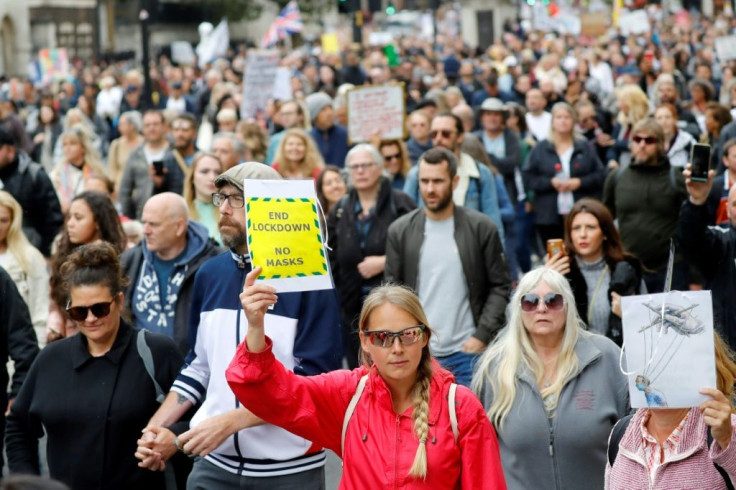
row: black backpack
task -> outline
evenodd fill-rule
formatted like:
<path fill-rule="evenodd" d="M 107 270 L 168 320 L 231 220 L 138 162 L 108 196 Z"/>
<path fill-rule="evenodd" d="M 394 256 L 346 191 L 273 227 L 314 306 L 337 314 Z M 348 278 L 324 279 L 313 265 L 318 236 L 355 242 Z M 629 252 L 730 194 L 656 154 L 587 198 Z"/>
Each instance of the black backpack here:
<path fill-rule="evenodd" d="M 612 467 L 616 459 L 619 449 L 620 442 L 634 414 L 630 414 L 620 419 L 614 426 L 612 430 L 608 447 L 607 454 L 609 464 Z M 715 469 L 720 473 L 724 480 L 728 490 L 734 490 L 734 487 L 726 471 L 720 466 L 714 462 Z M 707 436 L 707 447 L 710 447 L 713 440 L 710 429 L 708 427 Z"/>

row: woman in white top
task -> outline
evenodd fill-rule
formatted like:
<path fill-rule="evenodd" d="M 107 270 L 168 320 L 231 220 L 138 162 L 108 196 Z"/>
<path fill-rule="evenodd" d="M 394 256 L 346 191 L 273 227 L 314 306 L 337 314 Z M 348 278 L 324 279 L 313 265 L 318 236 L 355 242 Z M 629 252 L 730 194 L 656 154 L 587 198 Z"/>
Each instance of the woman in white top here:
<path fill-rule="evenodd" d="M 93 147 L 90 135 L 83 126 L 77 125 L 66 131 L 61 135 L 60 140 L 63 146 L 64 158 L 52 171 L 50 175 L 51 179 L 60 201 L 62 213 L 66 214 L 73 197 L 85 190 L 85 182 L 88 177 L 94 174 L 105 174 L 102 168 L 99 152 Z"/>
<path fill-rule="evenodd" d="M 0 191 L 0 264 L 8 273 L 14 282 L 20 294 L 28 306 L 32 322 L 40 344 L 45 345 L 45 330 L 48 317 L 49 303 L 49 275 L 43 255 L 34 247 L 30 243 L 22 231 L 22 223 L 23 211 L 19 203 L 7 191 Z"/>
<path fill-rule="evenodd" d="M 696 141 L 690 134 L 685 131 L 677 129 L 677 109 L 671 104 L 662 104 L 654 111 L 654 118 L 663 128 L 665 136 L 665 146 L 670 163 L 670 165 L 683 168 L 689 162 L 691 145 Z"/>

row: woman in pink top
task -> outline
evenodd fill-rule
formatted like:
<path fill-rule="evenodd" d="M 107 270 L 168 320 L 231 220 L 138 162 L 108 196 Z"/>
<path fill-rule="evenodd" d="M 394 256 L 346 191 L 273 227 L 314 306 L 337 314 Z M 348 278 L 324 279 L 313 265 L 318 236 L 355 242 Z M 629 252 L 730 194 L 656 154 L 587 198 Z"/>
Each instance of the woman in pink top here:
<path fill-rule="evenodd" d="M 717 490 L 731 488 L 736 478 L 736 417 L 733 404 L 734 386 L 736 379 L 736 365 L 733 354 L 720 337 L 715 334 L 717 388 L 704 388 L 700 392 L 712 398 L 698 407 L 677 409 L 663 409 L 641 408 L 632 417 L 620 441 L 613 465 L 610 465 L 611 447 L 605 475 L 605 488 L 612 490 L 626 490 L 642 488 L 657 489 L 706 489 Z"/>

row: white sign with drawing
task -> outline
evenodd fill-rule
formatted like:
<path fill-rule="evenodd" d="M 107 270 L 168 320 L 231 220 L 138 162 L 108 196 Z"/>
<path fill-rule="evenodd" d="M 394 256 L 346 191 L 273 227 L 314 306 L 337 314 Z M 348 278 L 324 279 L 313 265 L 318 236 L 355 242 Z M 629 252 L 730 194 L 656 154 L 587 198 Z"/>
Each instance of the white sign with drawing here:
<path fill-rule="evenodd" d="M 668 293 L 623 297 L 622 302 L 624 346 L 631 404 L 632 408 L 651 407 L 683 408 L 696 406 L 710 398 L 697 392 L 702 388 L 716 386 L 712 304 L 710 291 L 673 291 Z"/>

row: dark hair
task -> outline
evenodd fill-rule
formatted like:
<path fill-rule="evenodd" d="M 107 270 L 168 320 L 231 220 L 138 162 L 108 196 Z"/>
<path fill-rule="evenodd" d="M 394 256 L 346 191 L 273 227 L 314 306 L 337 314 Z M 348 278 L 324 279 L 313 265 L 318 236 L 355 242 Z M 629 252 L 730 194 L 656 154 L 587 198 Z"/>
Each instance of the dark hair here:
<path fill-rule="evenodd" d="M 15 139 L 12 133 L 2 125 L 0 125 L 0 147 L 5 146 L 11 146 L 15 147 L 16 143 Z"/>
<path fill-rule="evenodd" d="M 457 173 L 457 166 L 458 168 L 457 160 L 454 154 L 445 148 L 440 147 L 436 147 L 428 150 L 420 156 L 419 161 L 434 165 L 444 163 L 442 162 L 447 162 L 448 169 L 450 174 L 450 178 L 453 179 Z"/>
<path fill-rule="evenodd" d="M 162 124 L 165 124 L 165 118 L 163 112 L 159 110 L 155 109 L 149 109 L 144 112 L 142 117 L 144 118 L 150 114 L 154 114 L 158 115 L 160 119 Z"/>
<path fill-rule="evenodd" d="M 736 138 L 731 138 L 724 144 L 722 152 L 724 158 L 728 156 L 729 152 L 732 147 L 736 146 Z"/>
<path fill-rule="evenodd" d="M 78 247 L 69 255 L 60 268 L 60 273 L 63 279 L 63 286 L 67 296 L 73 288 L 83 286 L 103 285 L 109 288 L 112 295 L 121 293 L 129 281 L 123 274 L 118 252 L 113 246 L 105 242 L 95 242 Z"/>
<path fill-rule="evenodd" d="M 462 120 L 459 116 L 450 112 L 443 112 L 436 115 L 434 119 L 445 117 L 451 118 L 455 121 L 456 129 L 459 136 L 465 133 L 464 128 Z"/>
<path fill-rule="evenodd" d="M 105 184 L 108 194 L 111 195 L 115 192 L 115 183 L 108 177 L 102 173 L 93 173 L 87 177 L 87 180 L 92 179 L 96 179 L 101 181 Z"/>
<path fill-rule="evenodd" d="M 323 169 L 319 174 L 315 182 L 317 196 L 320 204 L 324 213 L 327 214 L 329 213 L 329 204 L 324 194 L 322 189 L 324 180 L 327 173 L 332 172 L 337 173 L 344 182 L 345 179 L 340 168 L 332 165 L 326 165 Z"/>
<path fill-rule="evenodd" d="M 706 108 L 706 113 L 710 111 L 712 112 L 712 116 L 719 126 L 719 129 L 721 129 L 727 124 L 731 122 L 733 118 L 732 117 L 729 110 L 722 105 L 717 102 L 713 101 L 707 103 Z"/>
<path fill-rule="evenodd" d="M 525 114 L 526 116 L 526 111 L 525 107 L 519 104 L 515 103 L 507 103 L 506 106 L 509 113 L 509 116 L 512 115 L 516 116 L 518 120 L 518 127 L 520 135 L 524 135 L 528 131 L 528 127 L 526 121 Z"/>
<path fill-rule="evenodd" d="M 623 260 L 633 258 L 633 255 L 625 251 L 623 245 L 619 232 L 615 226 L 613 217 L 608 209 L 604 204 L 597 200 L 592 198 L 582 198 L 575 203 L 565 220 L 565 231 L 564 238 L 566 250 L 573 256 L 574 250 L 571 234 L 572 223 L 575 217 L 581 213 L 589 213 L 596 217 L 603 236 L 603 254 L 606 262 L 611 270 L 614 270 L 617 263 Z"/>
<path fill-rule="evenodd" d="M 72 202 L 83 199 L 92 212 L 94 220 L 99 230 L 99 239 L 110 244 L 119 255 L 125 250 L 127 242 L 126 237 L 121 225 L 119 217 L 113 203 L 107 195 L 97 192 L 88 191 L 75 196 Z M 51 264 L 51 275 L 50 280 L 51 298 L 61 309 L 66 299 L 61 280 L 60 268 L 70 254 L 81 245 L 71 243 L 66 228 L 66 223 L 63 228 L 56 253 Z"/>
<path fill-rule="evenodd" d="M 704 93 L 706 100 L 713 100 L 715 96 L 715 91 L 713 85 L 708 81 L 701 79 L 696 78 L 691 80 L 688 84 L 688 88 L 691 93 L 694 88 L 700 88 Z"/>

